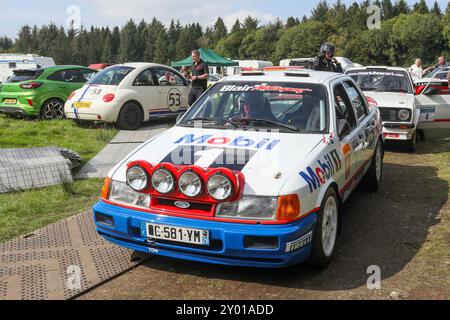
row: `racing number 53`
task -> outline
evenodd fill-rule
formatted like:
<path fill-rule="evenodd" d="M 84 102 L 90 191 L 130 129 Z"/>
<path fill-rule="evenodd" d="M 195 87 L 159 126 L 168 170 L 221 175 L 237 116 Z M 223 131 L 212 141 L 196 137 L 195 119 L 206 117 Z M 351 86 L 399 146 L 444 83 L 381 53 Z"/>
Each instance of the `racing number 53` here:
<path fill-rule="evenodd" d="M 173 108 L 173 107 L 177 108 L 181 107 L 182 103 L 182 99 L 181 94 L 177 89 L 173 89 L 169 91 L 168 98 L 168 104 L 169 108 Z"/>

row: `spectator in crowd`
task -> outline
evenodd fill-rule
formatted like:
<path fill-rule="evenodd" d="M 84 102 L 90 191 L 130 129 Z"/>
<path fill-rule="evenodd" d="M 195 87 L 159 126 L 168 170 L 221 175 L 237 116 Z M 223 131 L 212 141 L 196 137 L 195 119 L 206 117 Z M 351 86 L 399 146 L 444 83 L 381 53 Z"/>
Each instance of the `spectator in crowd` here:
<path fill-rule="evenodd" d="M 436 65 L 430 67 L 425 70 L 425 73 L 438 69 L 443 69 L 450 66 L 448 64 L 446 61 L 444 56 L 440 56 Z"/>
<path fill-rule="evenodd" d="M 343 73 L 342 65 L 336 60 L 335 55 L 335 46 L 329 43 L 325 43 L 321 46 L 319 55 L 315 61 L 313 65 L 313 69 L 317 71 L 327 71 L 332 72 Z"/>
<path fill-rule="evenodd" d="M 181 70 L 181 74 L 187 79 L 190 79 L 191 75 L 190 76 L 190 72 L 187 66 L 182 66 Z"/>
<path fill-rule="evenodd" d="M 419 80 L 423 78 L 424 72 L 422 65 L 422 60 L 419 58 L 417 58 L 415 62 L 409 69 L 409 73 L 410 73 L 412 78 L 414 81 Z"/>
<path fill-rule="evenodd" d="M 189 106 L 192 106 L 207 89 L 208 85 L 209 69 L 208 65 L 201 59 L 200 53 L 197 49 L 192 52 L 193 65 L 192 66 L 192 76 L 191 74 L 192 87 L 189 96 Z"/>

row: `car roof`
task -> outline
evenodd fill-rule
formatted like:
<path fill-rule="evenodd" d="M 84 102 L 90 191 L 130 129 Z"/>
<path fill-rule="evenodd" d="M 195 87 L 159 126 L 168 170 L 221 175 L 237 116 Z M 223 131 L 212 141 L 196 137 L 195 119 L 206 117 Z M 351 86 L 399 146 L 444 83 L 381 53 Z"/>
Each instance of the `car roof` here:
<path fill-rule="evenodd" d="M 264 72 L 260 71 L 250 72 L 246 72 L 241 74 L 229 76 L 223 79 L 222 82 L 259 82 L 263 81 L 278 82 L 295 82 L 323 84 L 346 75 L 337 73 L 309 70 L 287 70 L 285 71 L 276 71 Z"/>
<path fill-rule="evenodd" d="M 164 65 L 155 63 L 137 62 L 133 62 L 129 63 L 125 63 L 120 65 L 120 66 L 124 66 L 136 68 L 136 69 L 139 68 L 160 67 L 171 68 L 171 67 Z"/>
<path fill-rule="evenodd" d="M 42 68 L 42 70 L 51 70 L 49 71 L 56 70 L 60 70 L 71 69 L 78 68 L 87 69 L 91 69 L 89 68 L 84 66 L 74 65 L 59 65 L 55 66 Z M 38 68 L 37 70 L 39 70 Z"/>
<path fill-rule="evenodd" d="M 364 66 L 362 67 L 356 67 L 348 69 L 347 72 L 350 71 L 362 70 L 375 69 L 380 70 L 399 71 L 403 71 L 407 72 L 407 70 L 405 68 L 399 67 L 379 66 Z"/>

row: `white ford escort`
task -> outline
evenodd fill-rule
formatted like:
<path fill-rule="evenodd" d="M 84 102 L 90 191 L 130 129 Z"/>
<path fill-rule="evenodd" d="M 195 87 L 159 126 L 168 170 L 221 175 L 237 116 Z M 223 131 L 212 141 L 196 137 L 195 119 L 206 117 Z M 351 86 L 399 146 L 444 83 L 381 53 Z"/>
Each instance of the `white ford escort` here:
<path fill-rule="evenodd" d="M 176 116 L 188 109 L 188 96 L 190 88 L 187 80 L 175 70 L 166 66 L 148 63 L 128 63 L 128 64 L 112 66 L 100 72 L 82 88 L 71 94 L 65 105 L 65 114 L 68 119 L 99 121 L 114 123 L 122 130 L 137 130 L 143 122 L 155 118 L 171 116 Z"/>
<path fill-rule="evenodd" d="M 326 266 L 333 258 L 340 219 L 340 205 L 347 200 L 362 179 L 369 190 L 376 191 L 380 184 L 384 156 L 381 119 L 377 108 L 369 108 L 363 94 L 350 77 L 341 74 L 310 71 L 270 72 L 253 72 L 229 77 L 209 89 L 178 122 L 176 126 L 141 146 L 114 168 L 105 181 L 100 201 L 94 207 L 94 217 L 98 233 L 111 242 L 134 250 L 163 256 L 217 264 L 270 268 L 283 267 L 309 260 L 316 266 Z"/>
<path fill-rule="evenodd" d="M 410 152 L 414 152 L 416 147 L 418 129 L 450 128 L 450 97 L 447 80 L 424 80 L 417 84 L 416 90 L 409 74 L 406 69 L 394 67 L 381 67 L 371 66 L 351 69 L 347 73 L 358 85 L 364 93 L 369 103 L 379 108 L 383 124 L 383 132 L 385 140 L 403 141 Z"/>

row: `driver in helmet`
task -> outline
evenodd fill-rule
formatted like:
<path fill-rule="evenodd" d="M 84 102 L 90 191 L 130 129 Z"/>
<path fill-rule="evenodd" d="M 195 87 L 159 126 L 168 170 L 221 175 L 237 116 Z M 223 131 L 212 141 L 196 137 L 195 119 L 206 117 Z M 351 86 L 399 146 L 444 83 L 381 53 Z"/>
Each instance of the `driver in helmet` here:
<path fill-rule="evenodd" d="M 342 65 L 336 60 L 335 55 L 335 46 L 330 43 L 325 43 L 321 46 L 319 55 L 315 61 L 313 67 L 314 70 L 319 71 L 325 71 L 332 72 L 343 73 Z"/>

